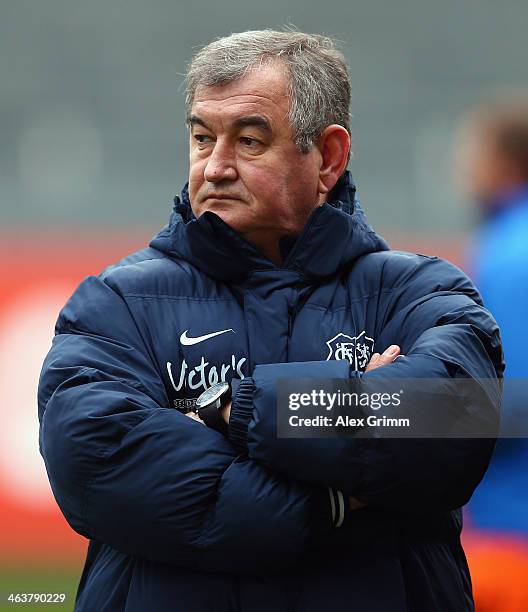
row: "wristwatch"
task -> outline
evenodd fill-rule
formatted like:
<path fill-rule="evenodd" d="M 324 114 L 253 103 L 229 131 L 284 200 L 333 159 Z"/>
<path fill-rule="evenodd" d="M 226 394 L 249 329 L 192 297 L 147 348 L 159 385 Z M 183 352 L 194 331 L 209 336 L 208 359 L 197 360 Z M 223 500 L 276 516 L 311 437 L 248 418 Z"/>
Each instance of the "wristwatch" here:
<path fill-rule="evenodd" d="M 228 383 L 224 382 L 215 384 L 207 389 L 197 398 L 195 411 L 208 427 L 212 428 L 227 436 L 228 434 L 228 425 L 222 417 L 220 412 L 222 408 L 228 404 L 231 399 L 231 387 Z"/>

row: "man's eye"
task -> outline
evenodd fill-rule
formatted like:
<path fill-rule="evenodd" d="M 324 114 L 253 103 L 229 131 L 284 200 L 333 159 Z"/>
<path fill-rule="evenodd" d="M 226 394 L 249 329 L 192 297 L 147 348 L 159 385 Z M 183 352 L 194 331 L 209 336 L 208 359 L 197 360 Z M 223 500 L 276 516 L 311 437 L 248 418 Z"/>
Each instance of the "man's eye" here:
<path fill-rule="evenodd" d="M 200 134 L 194 134 L 193 137 L 195 140 L 197 142 L 201 144 L 206 143 L 211 141 L 211 137 L 206 135 Z"/>
<path fill-rule="evenodd" d="M 241 137 L 240 139 L 241 143 L 245 145 L 250 147 L 254 147 L 262 143 L 256 139 L 251 137 Z"/>

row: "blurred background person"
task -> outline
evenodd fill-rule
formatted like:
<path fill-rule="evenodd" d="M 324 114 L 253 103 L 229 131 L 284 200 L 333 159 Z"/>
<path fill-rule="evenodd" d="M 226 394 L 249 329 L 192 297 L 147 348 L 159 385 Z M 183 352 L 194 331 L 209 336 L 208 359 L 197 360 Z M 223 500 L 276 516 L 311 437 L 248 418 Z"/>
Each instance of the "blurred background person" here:
<path fill-rule="evenodd" d="M 476 205 L 479 218 L 479 227 L 472 242 L 467 269 L 480 291 L 487 307 L 494 315 L 501 329 L 506 363 L 506 381 L 501 420 L 501 436 L 497 443 L 494 456 L 486 475 L 474 494 L 467 509 L 467 521 L 473 530 L 468 546 L 468 557 L 472 572 L 477 610 L 495 610 L 503 612 L 528 610 L 528 439 L 523 437 L 528 430 L 528 398 L 526 382 L 528 378 L 528 363 L 526 352 L 528 339 L 528 94 L 500 95 L 473 108 L 463 117 L 458 134 L 457 169 L 466 197 Z"/>

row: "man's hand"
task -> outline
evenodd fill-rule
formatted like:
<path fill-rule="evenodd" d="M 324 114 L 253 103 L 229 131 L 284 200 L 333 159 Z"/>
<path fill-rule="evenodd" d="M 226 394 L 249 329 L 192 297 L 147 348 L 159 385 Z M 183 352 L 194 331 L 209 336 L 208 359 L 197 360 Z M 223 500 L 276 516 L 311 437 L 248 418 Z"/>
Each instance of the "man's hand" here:
<path fill-rule="evenodd" d="M 230 402 L 220 410 L 221 415 L 224 420 L 228 425 L 229 423 L 230 415 L 232 403 L 232 401 L 228 401 Z"/>
<path fill-rule="evenodd" d="M 391 345 L 385 350 L 383 354 L 375 353 L 372 356 L 365 370 L 367 372 L 382 366 L 391 364 L 400 354 L 401 348 L 397 345 Z"/>
<path fill-rule="evenodd" d="M 231 401 L 219 411 L 225 422 L 229 423 L 231 407 L 232 402 Z M 186 413 L 186 417 L 187 416 L 197 421 L 202 424 L 206 425 L 205 424 L 196 413 L 191 411 L 191 412 Z"/>
<path fill-rule="evenodd" d="M 189 417 L 204 425 L 206 424 L 200 419 L 200 418 L 196 412 L 191 411 L 185 414 Z"/>
<path fill-rule="evenodd" d="M 349 497 L 349 506 L 350 510 L 356 510 L 364 508 L 366 505 L 365 503 L 358 500 L 357 498 L 353 497 Z"/>

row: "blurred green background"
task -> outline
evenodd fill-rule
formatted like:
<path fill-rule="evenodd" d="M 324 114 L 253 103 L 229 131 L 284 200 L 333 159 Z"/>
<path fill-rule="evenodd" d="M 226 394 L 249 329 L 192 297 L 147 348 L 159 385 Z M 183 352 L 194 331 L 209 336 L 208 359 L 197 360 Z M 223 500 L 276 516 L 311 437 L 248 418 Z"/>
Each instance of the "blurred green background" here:
<path fill-rule="evenodd" d="M 21 609 L 27 610 L 58 609 L 64 611 L 70 611 L 74 609 L 74 601 L 81 568 L 75 567 L 63 567 L 48 568 L 38 564 L 34 567 L 26 566 L 14 569 L 4 568 L 0 575 L 0 592 L 2 596 L 0 603 L 0 612 L 6 612 Z M 65 595 L 64 603 L 49 603 L 45 604 L 39 603 L 35 604 L 9 603 L 8 598 L 10 593 L 61 593 Z"/>

